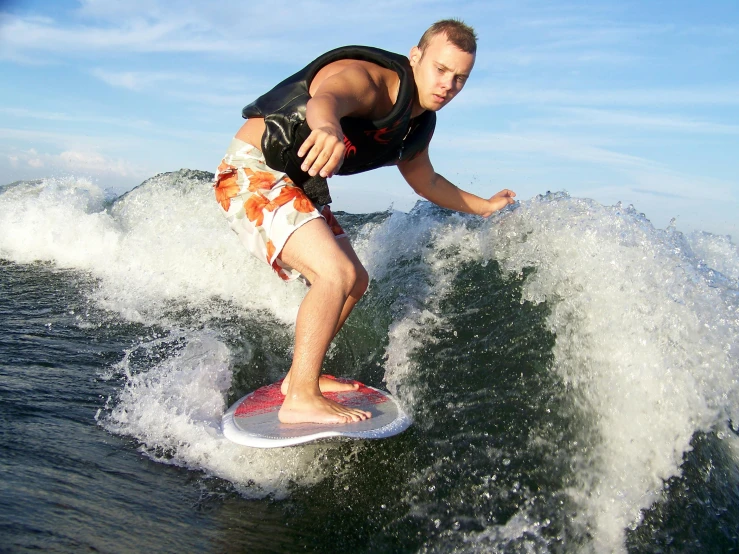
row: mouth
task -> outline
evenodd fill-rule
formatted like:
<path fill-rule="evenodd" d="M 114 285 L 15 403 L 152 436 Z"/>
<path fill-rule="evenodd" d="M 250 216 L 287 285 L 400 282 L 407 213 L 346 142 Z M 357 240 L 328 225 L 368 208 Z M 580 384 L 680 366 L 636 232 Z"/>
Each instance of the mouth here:
<path fill-rule="evenodd" d="M 436 94 L 432 94 L 432 97 L 437 103 L 441 104 L 445 102 L 446 102 L 446 96 L 444 96 Z"/>

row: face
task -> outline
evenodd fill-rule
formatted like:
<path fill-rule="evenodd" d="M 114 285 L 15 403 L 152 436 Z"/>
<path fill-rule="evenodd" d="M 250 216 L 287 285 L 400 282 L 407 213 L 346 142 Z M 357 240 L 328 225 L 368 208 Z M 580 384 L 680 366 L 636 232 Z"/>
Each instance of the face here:
<path fill-rule="evenodd" d="M 409 57 L 418 93 L 418 101 L 422 109 L 433 111 L 437 111 L 450 102 L 462 89 L 474 65 L 475 55 L 462 51 L 448 41 L 444 34 L 435 35 L 422 52 L 416 45 L 412 49 Z"/>

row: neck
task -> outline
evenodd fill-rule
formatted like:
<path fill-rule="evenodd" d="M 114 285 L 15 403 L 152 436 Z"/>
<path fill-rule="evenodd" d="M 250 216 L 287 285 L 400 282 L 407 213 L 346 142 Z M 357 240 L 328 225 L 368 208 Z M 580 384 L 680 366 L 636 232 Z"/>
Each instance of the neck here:
<path fill-rule="evenodd" d="M 417 87 L 414 92 L 414 96 L 411 117 L 414 118 L 419 116 L 427 110 L 421 106 L 419 99 Z"/>

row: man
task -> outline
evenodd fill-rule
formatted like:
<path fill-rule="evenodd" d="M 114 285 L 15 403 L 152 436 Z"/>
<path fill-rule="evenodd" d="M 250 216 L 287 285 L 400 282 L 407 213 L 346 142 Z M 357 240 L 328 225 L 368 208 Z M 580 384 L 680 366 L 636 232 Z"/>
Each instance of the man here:
<path fill-rule="evenodd" d="M 331 200 L 326 181 L 335 174 L 351 174 L 394 163 L 416 193 L 442 207 L 486 217 L 514 202 L 515 193 L 506 189 L 487 199 L 463 191 L 435 172 L 428 156 L 428 145 L 434 130 L 436 113 L 462 90 L 475 62 L 476 38 L 473 29 L 457 20 L 441 20 L 430 27 L 407 57 L 368 47 L 347 47 L 328 52 L 243 109 L 246 122 L 239 130 L 216 173 L 215 195 L 233 229 L 252 253 L 264 260 L 286 281 L 302 276 L 310 286 L 297 315 L 293 361 L 281 388 L 285 398 L 278 415 L 282 423 L 350 423 L 370 418 L 370 413 L 347 407 L 322 396 L 321 392 L 347 390 L 355 387 L 319 375 L 328 346 L 368 287 L 369 277 L 328 206 Z"/>

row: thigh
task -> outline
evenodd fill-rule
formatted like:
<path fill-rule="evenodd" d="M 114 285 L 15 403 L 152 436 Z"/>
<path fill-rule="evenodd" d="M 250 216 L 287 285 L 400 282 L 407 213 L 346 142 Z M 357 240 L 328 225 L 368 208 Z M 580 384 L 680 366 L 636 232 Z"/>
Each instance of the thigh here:
<path fill-rule="evenodd" d="M 218 169 L 214 185 L 215 195 L 229 224 L 244 245 L 256 258 L 265 262 L 284 280 L 291 280 L 300 277 L 300 272 L 282 261 L 281 252 L 288 238 L 305 223 L 313 219 L 321 219 L 325 217 L 305 195 L 303 191 L 292 183 L 284 173 L 275 171 L 268 167 L 261 152 L 249 144 L 234 138 Z"/>
<path fill-rule="evenodd" d="M 341 273 L 353 268 L 355 275 L 365 271 L 350 243 L 348 237 L 344 236 L 337 238 L 323 218 L 317 218 L 305 223 L 293 232 L 283 248 L 281 255 L 282 261 L 301 273 L 310 282 L 314 282 L 316 278 L 322 275 L 332 275 Z"/>

